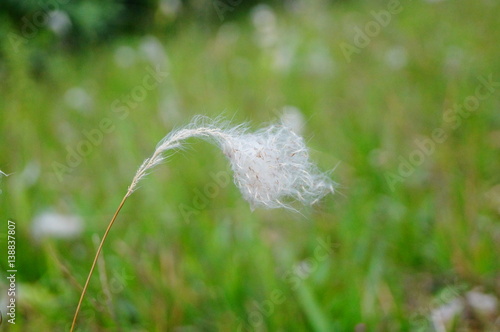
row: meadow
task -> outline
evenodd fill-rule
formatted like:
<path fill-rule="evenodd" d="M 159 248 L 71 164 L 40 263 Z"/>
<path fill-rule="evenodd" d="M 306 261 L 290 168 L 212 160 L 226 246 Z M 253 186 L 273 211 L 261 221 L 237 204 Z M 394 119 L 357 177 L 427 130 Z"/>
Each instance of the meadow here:
<path fill-rule="evenodd" d="M 0 178 L 0 284 L 3 319 L 0 329 L 7 331 L 68 331 L 97 244 L 138 167 L 167 133 L 190 122 L 194 115 L 223 116 L 235 124 L 246 122 L 254 130 L 279 121 L 283 113 L 294 116 L 311 151 L 311 159 L 338 184 L 334 195 L 329 195 L 311 207 L 295 206 L 301 213 L 280 209 L 251 209 L 233 183 L 232 171 L 223 153 L 213 145 L 195 139 L 148 175 L 127 202 L 110 233 L 78 319 L 76 331 L 500 331 L 500 306 L 484 314 L 465 300 L 470 292 L 500 299 L 500 39 L 499 2 L 481 1 L 396 1 L 292 2 L 287 8 L 256 7 L 236 20 L 219 16 L 221 22 L 208 26 L 193 19 L 179 24 L 174 31 L 156 30 L 73 51 L 29 39 L 14 46 L 7 37 L 0 41 L 0 170 L 11 175 Z M 7 322 L 7 228 L 8 219 L 16 222 L 17 308 L 15 325 Z M 466 306 L 441 330 L 432 318 L 435 311 L 455 300 Z M 42 219 L 51 213 L 60 224 L 47 226 Z"/>

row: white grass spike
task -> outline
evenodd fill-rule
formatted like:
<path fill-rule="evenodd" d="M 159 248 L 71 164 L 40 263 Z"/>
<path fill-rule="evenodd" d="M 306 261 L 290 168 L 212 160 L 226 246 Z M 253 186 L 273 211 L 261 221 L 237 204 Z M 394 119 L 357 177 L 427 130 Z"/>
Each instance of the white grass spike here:
<path fill-rule="evenodd" d="M 152 168 L 160 163 L 166 158 L 165 152 L 172 149 L 181 148 L 184 140 L 193 137 L 197 137 L 216 144 L 224 153 L 230 162 L 234 175 L 234 181 L 245 199 L 250 203 L 252 208 L 259 207 L 276 208 L 280 207 L 291 208 L 289 204 L 290 200 L 295 200 L 307 204 L 312 204 L 330 192 L 334 193 L 334 182 L 325 174 L 320 172 L 317 168 L 309 159 L 308 150 L 302 138 L 294 133 L 289 127 L 280 124 L 267 127 L 251 134 L 245 125 L 240 125 L 233 127 L 228 123 L 218 119 L 214 120 L 197 115 L 189 125 L 173 131 L 160 141 L 151 157 L 146 159 L 138 170 L 128 190 L 127 197 L 136 189 L 137 184 L 148 172 Z"/>

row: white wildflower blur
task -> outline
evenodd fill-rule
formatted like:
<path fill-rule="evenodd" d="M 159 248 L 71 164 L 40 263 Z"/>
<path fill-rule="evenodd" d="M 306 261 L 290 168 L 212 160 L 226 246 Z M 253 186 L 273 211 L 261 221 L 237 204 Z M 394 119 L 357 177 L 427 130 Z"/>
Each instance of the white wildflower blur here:
<path fill-rule="evenodd" d="M 305 123 L 304 115 L 302 113 L 297 107 L 288 105 L 288 106 L 283 107 L 282 112 L 280 119 L 282 124 L 290 128 L 294 133 L 298 135 L 302 135 L 304 129 Z"/>
<path fill-rule="evenodd" d="M 308 72 L 313 75 L 324 76 L 330 76 L 335 73 L 336 65 L 333 59 L 333 57 L 330 53 L 329 49 L 322 44 L 316 42 L 311 45 L 310 50 L 307 55 L 306 61 L 305 65 Z"/>
<path fill-rule="evenodd" d="M 492 295 L 483 293 L 477 290 L 472 290 L 465 294 L 466 299 L 469 306 L 478 317 L 489 319 L 493 319 L 498 311 L 498 299 Z"/>
<path fill-rule="evenodd" d="M 119 46 L 114 52 L 114 60 L 116 64 L 117 65 L 122 68 L 128 68 L 135 64 L 137 55 L 136 56 L 136 52 L 132 47 L 128 46 Z"/>
<path fill-rule="evenodd" d="M 158 8 L 160 13 L 164 15 L 166 17 L 174 19 L 179 13 L 182 8 L 182 2 L 179 0 L 160 0 Z"/>
<path fill-rule="evenodd" d="M 54 33 L 60 37 L 67 35 L 72 27 L 72 23 L 70 18 L 66 11 L 59 10 L 54 10 L 49 13 L 47 25 Z"/>
<path fill-rule="evenodd" d="M 93 99 L 91 95 L 82 87 L 77 86 L 71 88 L 66 91 L 64 95 L 64 99 L 67 105 L 72 108 L 80 112 L 84 113 L 90 111 L 93 107 Z"/>
<path fill-rule="evenodd" d="M 390 69 L 398 70 L 403 68 L 407 66 L 408 60 L 408 56 L 406 48 L 402 46 L 395 46 L 397 47 L 393 47 L 386 51 L 385 56 L 385 61 L 388 67 L 392 68 Z"/>
<path fill-rule="evenodd" d="M 455 298 L 450 302 L 442 305 L 435 309 L 431 313 L 431 320 L 434 328 L 436 332 L 445 332 L 450 330 L 453 325 L 454 321 L 459 317 L 464 308 L 464 304 L 460 298 Z"/>
<path fill-rule="evenodd" d="M 74 238 L 80 235 L 83 230 L 83 221 L 79 216 L 69 215 L 46 211 L 36 216 L 32 223 L 32 233 L 35 239 L 41 239 L 46 237 L 68 239 Z"/>
<path fill-rule="evenodd" d="M 20 173 L 18 179 L 18 181 L 22 181 L 22 184 L 27 187 L 33 186 L 39 180 L 41 173 L 41 168 L 40 164 L 36 159 L 29 161 L 24 168 Z"/>
<path fill-rule="evenodd" d="M 169 68 L 169 59 L 165 50 L 161 42 L 154 36 L 149 35 L 142 38 L 139 48 L 139 54 L 145 59 L 154 65 L 160 65 L 163 67 Z"/>
<path fill-rule="evenodd" d="M 262 48 L 266 48 L 274 46 L 278 40 L 277 20 L 274 12 L 270 6 L 263 4 L 259 4 L 252 9 L 251 14 L 251 18 L 254 26 L 256 30 L 255 39 L 258 45 Z"/>
<path fill-rule="evenodd" d="M 320 172 L 317 168 L 309 159 L 308 150 L 303 139 L 292 131 L 289 127 L 282 125 L 272 125 L 251 134 L 245 125 L 240 125 L 233 127 L 228 123 L 199 116 L 194 118 L 191 124 L 170 133 L 158 144 L 156 150 L 150 158 L 146 159 L 137 172 L 128 191 L 127 197 L 134 191 L 138 183 L 148 172 L 151 168 L 159 164 L 166 158 L 163 152 L 173 149 L 182 147 L 182 141 L 191 137 L 197 137 L 216 144 L 224 153 L 230 162 L 234 175 L 234 181 L 245 199 L 250 203 L 252 208 L 258 207 L 275 208 L 281 207 L 293 209 L 289 203 L 294 200 L 306 204 L 313 204 L 327 194 L 334 191 L 334 182 L 325 174 Z"/>

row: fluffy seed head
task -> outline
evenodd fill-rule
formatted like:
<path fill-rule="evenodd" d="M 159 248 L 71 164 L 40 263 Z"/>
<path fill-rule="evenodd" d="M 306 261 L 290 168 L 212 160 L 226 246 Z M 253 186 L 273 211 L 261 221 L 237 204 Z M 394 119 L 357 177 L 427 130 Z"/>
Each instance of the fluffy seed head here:
<path fill-rule="evenodd" d="M 133 191 L 138 181 L 153 167 L 165 159 L 164 151 L 181 147 L 184 140 L 191 137 L 197 137 L 215 143 L 224 153 L 230 162 L 234 175 L 234 181 L 245 199 L 250 203 L 252 208 L 259 207 L 275 208 L 280 207 L 291 208 L 290 201 L 295 200 L 307 204 L 312 204 L 330 192 L 334 193 L 334 182 L 325 174 L 320 172 L 317 168 L 309 159 L 308 150 L 303 139 L 294 133 L 289 127 L 278 124 L 250 133 L 247 127 L 243 125 L 234 127 L 222 121 L 199 116 L 194 118 L 191 124 L 170 133 L 158 144 L 155 152 L 150 158 L 146 159 L 139 169 L 129 189 L 129 196 Z"/>
<path fill-rule="evenodd" d="M 229 138 L 222 144 L 223 150 L 230 162 L 234 175 L 234 180 L 246 200 L 250 202 L 253 207 L 261 206 L 270 208 L 287 207 L 291 198 L 306 204 L 311 204 L 329 192 L 333 192 L 333 183 L 329 178 L 317 171 L 316 167 L 309 160 L 308 151 L 302 138 L 293 133 L 289 128 L 281 125 L 274 125 L 253 133 L 244 133 Z"/>

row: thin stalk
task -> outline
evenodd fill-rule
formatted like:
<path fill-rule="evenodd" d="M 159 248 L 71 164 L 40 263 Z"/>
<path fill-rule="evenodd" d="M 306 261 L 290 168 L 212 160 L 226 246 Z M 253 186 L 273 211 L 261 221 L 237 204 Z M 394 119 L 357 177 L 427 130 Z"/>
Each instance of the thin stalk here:
<path fill-rule="evenodd" d="M 109 232 L 125 202 L 129 195 L 128 191 L 127 193 L 123 198 L 121 202 L 110 221 L 98 247 L 91 267 L 80 297 L 74 316 L 70 332 L 73 332 L 75 327 L 77 318 L 85 295 L 91 278 L 96 265 L 104 243 L 107 237 Z"/>

